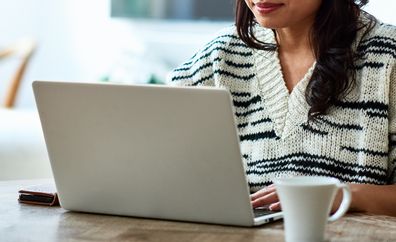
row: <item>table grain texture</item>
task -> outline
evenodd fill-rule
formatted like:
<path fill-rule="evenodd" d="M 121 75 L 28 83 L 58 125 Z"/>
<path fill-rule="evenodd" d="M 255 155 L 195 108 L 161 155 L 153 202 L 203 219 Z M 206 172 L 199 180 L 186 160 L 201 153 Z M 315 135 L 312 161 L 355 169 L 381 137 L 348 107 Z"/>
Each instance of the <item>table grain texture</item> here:
<path fill-rule="evenodd" d="M 247 242 L 270 241 L 284 241 L 284 229 L 282 220 L 254 228 L 249 228 L 215 225 L 157 220 L 137 218 L 69 212 L 59 207 L 49 207 L 19 204 L 17 200 L 18 190 L 27 186 L 50 182 L 50 180 L 27 180 L 23 181 L 0 181 L 0 241 L 82 241 L 119 241 L 188 242 L 218 242 L 222 241 L 233 242 L 242 241 Z M 326 237 L 327 241 L 396 241 L 396 217 L 362 214 L 349 214 L 335 222 L 327 224 Z"/>

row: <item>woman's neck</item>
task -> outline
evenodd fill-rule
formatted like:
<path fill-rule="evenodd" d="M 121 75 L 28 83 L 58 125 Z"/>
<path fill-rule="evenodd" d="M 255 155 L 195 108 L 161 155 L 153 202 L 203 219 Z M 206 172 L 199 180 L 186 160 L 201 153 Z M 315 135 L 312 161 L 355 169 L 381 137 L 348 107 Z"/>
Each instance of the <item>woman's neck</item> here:
<path fill-rule="evenodd" d="M 291 93 L 295 86 L 305 75 L 309 69 L 315 61 L 315 57 L 313 49 L 311 44 L 310 37 L 310 25 L 304 24 L 296 27 L 291 27 L 279 29 L 276 30 L 276 37 L 278 44 L 278 55 L 280 62 L 282 70 L 284 80 L 289 92 Z"/>
<path fill-rule="evenodd" d="M 305 52 L 305 53 L 313 51 L 312 44 L 310 40 L 310 35 L 311 27 L 314 21 L 310 21 L 303 24 L 294 25 L 289 27 L 281 28 L 275 30 L 276 34 L 276 39 L 278 43 L 279 49 L 280 51 L 285 52 L 290 54 L 297 53 Z"/>

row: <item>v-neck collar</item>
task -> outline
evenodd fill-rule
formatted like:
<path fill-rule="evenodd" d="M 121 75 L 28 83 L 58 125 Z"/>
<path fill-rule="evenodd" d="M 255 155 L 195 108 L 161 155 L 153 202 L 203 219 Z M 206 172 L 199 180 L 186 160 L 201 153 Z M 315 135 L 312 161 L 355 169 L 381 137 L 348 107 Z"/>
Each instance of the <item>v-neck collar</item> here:
<path fill-rule="evenodd" d="M 278 137 L 284 138 L 288 136 L 294 128 L 307 121 L 309 106 L 305 99 L 305 93 L 306 87 L 311 77 L 316 64 L 316 62 L 312 65 L 304 76 L 294 87 L 290 93 L 285 83 L 279 58 L 278 51 L 274 51 L 254 50 L 255 65 L 260 93 L 263 98 L 270 117 L 274 123 L 274 130 Z M 276 44 L 275 36 L 272 30 L 257 26 L 255 36 L 261 41 L 272 44 Z"/>
<path fill-rule="evenodd" d="M 316 65 L 316 62 L 311 66 L 302 79 L 298 82 L 290 93 L 285 83 L 279 57 L 277 51 L 254 50 L 254 54 L 256 74 L 257 81 L 260 94 L 265 102 L 265 105 L 270 117 L 274 123 L 274 130 L 277 136 L 283 139 L 290 135 L 294 129 L 308 120 L 308 112 L 310 107 L 306 101 L 305 96 L 305 91 Z M 257 24 L 254 29 L 256 38 L 264 43 L 277 44 L 273 30 L 262 27 Z M 357 32 L 357 35 L 352 45 L 352 48 L 355 52 L 363 37 L 366 26 Z M 359 17 L 363 25 L 368 24 L 370 20 L 363 14 Z M 377 22 L 375 28 L 380 24 Z"/>

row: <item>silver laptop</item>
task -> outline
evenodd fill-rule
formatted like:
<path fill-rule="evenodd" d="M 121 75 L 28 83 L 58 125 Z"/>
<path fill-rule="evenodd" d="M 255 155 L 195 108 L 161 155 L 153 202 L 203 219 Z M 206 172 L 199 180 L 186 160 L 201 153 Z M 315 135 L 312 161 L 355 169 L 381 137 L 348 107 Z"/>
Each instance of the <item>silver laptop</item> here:
<path fill-rule="evenodd" d="M 259 209 L 260 216 L 255 216 L 249 198 L 249 191 L 240 152 L 239 141 L 235 125 L 232 102 L 229 92 L 223 89 L 196 87 L 175 87 L 151 85 L 130 85 L 51 82 L 35 81 L 33 87 L 52 169 L 57 189 L 62 207 L 68 210 L 95 213 L 208 223 L 244 226 L 260 225 L 281 218 L 281 213 L 274 213 Z"/>

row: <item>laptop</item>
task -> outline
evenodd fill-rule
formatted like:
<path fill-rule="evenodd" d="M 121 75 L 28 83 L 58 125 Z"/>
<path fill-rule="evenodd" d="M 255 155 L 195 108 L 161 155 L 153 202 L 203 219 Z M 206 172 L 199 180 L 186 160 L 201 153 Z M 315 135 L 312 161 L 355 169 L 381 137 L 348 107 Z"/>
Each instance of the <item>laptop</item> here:
<path fill-rule="evenodd" d="M 129 85 L 34 81 L 33 87 L 49 157 L 61 206 L 67 210 L 94 213 L 195 222 L 242 226 L 255 226 L 282 218 L 282 212 L 273 213 L 263 209 L 259 210 L 260 215 L 256 217 L 251 205 L 244 166 L 242 161 L 231 96 L 226 89 L 203 87 L 172 87 L 163 85 Z"/>

